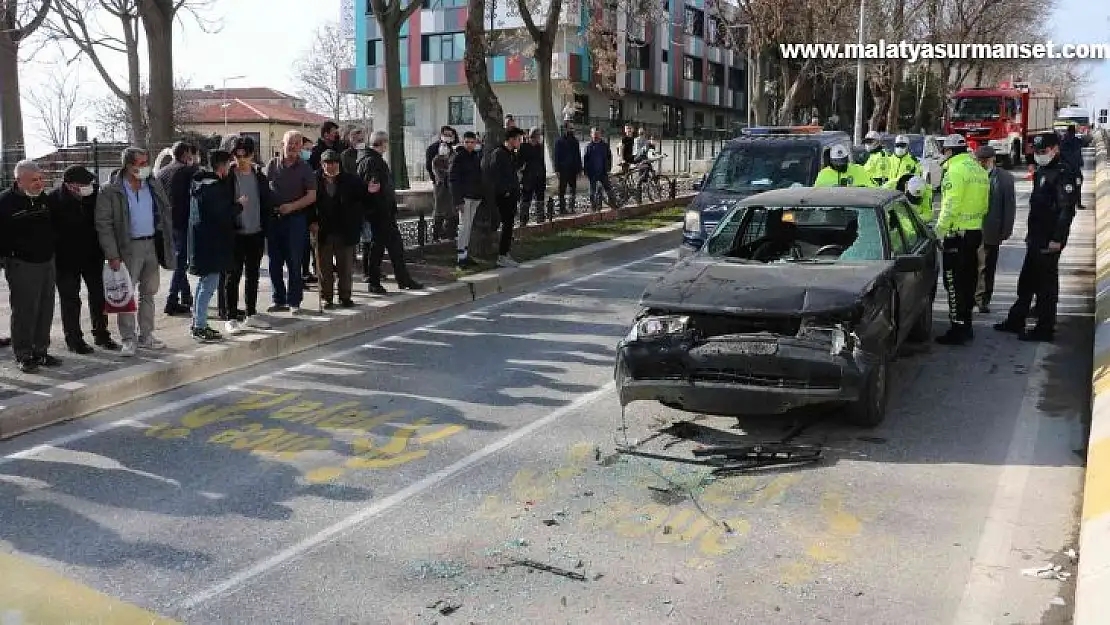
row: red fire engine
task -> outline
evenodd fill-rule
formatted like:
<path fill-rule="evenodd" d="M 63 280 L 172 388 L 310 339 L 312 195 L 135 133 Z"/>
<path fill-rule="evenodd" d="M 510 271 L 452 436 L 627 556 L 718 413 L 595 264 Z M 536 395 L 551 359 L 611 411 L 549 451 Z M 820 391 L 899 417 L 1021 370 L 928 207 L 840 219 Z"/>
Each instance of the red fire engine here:
<path fill-rule="evenodd" d="M 1052 130 L 1056 112 L 1056 96 L 1050 93 L 1033 91 L 1027 83 L 1015 83 L 1003 82 L 996 88 L 967 88 L 957 91 L 949 100 L 944 127 L 947 134 L 961 134 L 965 136 L 971 151 L 984 144 L 992 146 L 1004 161 L 1012 165 L 1018 164 L 1023 154 L 1027 162 L 1033 163 L 1031 136 Z"/>

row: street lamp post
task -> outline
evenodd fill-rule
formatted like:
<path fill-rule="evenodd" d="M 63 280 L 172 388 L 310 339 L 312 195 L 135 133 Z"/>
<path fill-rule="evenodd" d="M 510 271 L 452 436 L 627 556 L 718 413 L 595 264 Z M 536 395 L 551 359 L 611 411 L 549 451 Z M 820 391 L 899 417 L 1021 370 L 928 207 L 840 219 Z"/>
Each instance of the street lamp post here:
<path fill-rule="evenodd" d="M 228 111 L 230 107 L 230 103 L 227 96 L 227 81 L 247 78 L 244 75 L 236 76 L 224 77 L 222 86 L 224 103 L 221 105 L 224 115 L 224 138 L 228 135 L 229 128 Z"/>
<path fill-rule="evenodd" d="M 856 91 L 855 99 L 854 142 L 857 146 L 862 142 L 863 132 L 863 102 L 864 80 L 863 52 L 865 20 L 865 0 L 860 0 L 858 35 L 858 47 Z"/>

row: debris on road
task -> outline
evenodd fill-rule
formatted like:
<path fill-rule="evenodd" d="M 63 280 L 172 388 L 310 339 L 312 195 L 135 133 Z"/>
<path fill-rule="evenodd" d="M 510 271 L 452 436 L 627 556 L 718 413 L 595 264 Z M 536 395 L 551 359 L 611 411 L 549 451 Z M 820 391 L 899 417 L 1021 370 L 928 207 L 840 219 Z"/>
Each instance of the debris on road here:
<path fill-rule="evenodd" d="M 580 573 L 528 559 L 524 559 L 510 558 L 515 565 L 527 567 L 531 569 L 543 571 L 578 581 L 587 581 L 586 576 Z"/>
<path fill-rule="evenodd" d="M 1039 567 L 1022 569 L 1022 576 L 1033 577 L 1043 579 L 1055 579 L 1059 581 L 1067 581 L 1072 575 L 1071 573 L 1062 571 L 1062 565 L 1045 564 Z"/>
<path fill-rule="evenodd" d="M 432 604 L 428 605 L 428 609 L 435 609 L 442 615 L 447 616 L 455 612 L 462 607 L 460 603 L 451 601 L 439 600 Z"/>
<path fill-rule="evenodd" d="M 552 519 L 545 519 L 544 521 L 543 519 L 543 524 L 547 526 L 558 526 L 559 524 L 558 520 Z"/>

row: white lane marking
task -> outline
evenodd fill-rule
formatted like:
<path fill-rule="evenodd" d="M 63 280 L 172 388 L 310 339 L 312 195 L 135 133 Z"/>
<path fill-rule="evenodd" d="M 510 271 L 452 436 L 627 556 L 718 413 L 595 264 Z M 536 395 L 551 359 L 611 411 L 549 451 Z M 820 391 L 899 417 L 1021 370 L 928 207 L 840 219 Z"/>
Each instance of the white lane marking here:
<path fill-rule="evenodd" d="M 674 251 L 667 251 L 608 268 L 534 291 L 527 292 L 507 300 L 503 300 L 428 324 L 383 337 L 371 342 L 332 352 L 316 360 L 337 359 L 370 348 L 379 347 L 382 343 L 441 326 L 466 316 L 507 306 L 548 292 L 563 289 L 605 275 L 616 272 L 663 257 L 673 256 Z M 136 422 L 142 422 L 174 410 L 217 398 L 238 390 L 237 385 L 215 389 L 177 401 L 168 403 L 122 419 L 54 438 L 33 447 L 0 457 L 0 466 L 15 459 L 30 458 L 41 450 L 73 443 L 125 425 L 132 425 Z M 276 375 L 293 370 L 303 365 L 299 364 L 241 382 L 242 385 L 258 385 Z"/>
<path fill-rule="evenodd" d="M 954 625 L 991 625 L 997 621 L 1006 578 L 1011 566 L 1010 559 L 1015 525 L 1018 520 L 1034 456 L 1041 415 L 1036 406 L 1041 392 L 1047 383 L 1046 360 L 1051 349 L 1049 345 L 1041 343 L 1037 348 L 1031 367 L 1032 374 L 1026 387 L 1005 460 L 980 538 L 964 594 L 953 621 Z"/>
<path fill-rule="evenodd" d="M 480 449 L 452 464 L 427 476 L 309 537 L 187 598 L 179 607 L 184 610 L 190 610 L 231 591 L 257 577 L 261 576 L 400 504 L 429 490 L 555 421 L 595 401 L 613 390 L 615 383 L 611 382 L 602 387 L 579 397 L 572 402 Z"/>

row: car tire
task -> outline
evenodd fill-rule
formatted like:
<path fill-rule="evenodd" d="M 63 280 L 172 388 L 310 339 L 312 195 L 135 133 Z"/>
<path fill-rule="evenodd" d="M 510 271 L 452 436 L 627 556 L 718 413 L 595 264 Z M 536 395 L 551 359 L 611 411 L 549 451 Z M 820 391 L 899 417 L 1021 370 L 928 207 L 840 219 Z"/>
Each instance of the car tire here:
<path fill-rule="evenodd" d="M 869 370 L 866 382 L 861 390 L 860 398 L 849 404 L 844 418 L 849 424 L 862 427 L 875 427 L 883 422 L 886 415 L 889 392 L 890 360 L 885 352 L 876 356 L 877 360 Z"/>
<path fill-rule="evenodd" d="M 924 309 L 915 322 L 908 337 L 909 340 L 916 343 L 926 343 L 930 341 L 932 336 L 933 318 L 933 311 L 935 299 L 935 288 Z"/>

